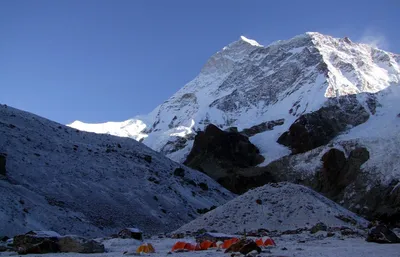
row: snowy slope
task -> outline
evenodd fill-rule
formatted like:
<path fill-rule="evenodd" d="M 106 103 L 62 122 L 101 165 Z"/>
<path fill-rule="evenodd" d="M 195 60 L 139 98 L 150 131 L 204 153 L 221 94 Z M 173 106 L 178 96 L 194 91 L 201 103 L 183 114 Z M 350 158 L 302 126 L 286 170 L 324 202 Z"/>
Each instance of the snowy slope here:
<path fill-rule="evenodd" d="M 310 227 L 321 221 L 330 227 L 343 226 L 353 227 L 354 226 L 334 216 L 341 215 L 352 218 L 357 222 L 357 226 L 367 226 L 367 221 L 312 190 L 306 187 L 289 183 L 279 183 L 266 185 L 249 191 L 242 195 L 186 224 L 175 232 L 196 231 L 200 229 L 213 230 L 224 233 L 239 233 L 245 231 L 253 231 L 261 228 L 271 230 L 285 231 L 300 228 Z"/>
<path fill-rule="evenodd" d="M 382 106 L 378 107 L 376 114 L 371 116 L 367 122 L 351 129 L 346 133 L 336 138 L 333 143 L 337 143 L 349 141 L 354 141 L 359 145 L 367 148 L 370 153 L 370 159 L 363 165 L 363 169 L 372 175 L 372 177 L 378 178 L 382 184 L 386 185 L 393 181 L 400 181 L 400 153 L 397 148 L 400 144 L 400 83 L 399 85 L 390 87 L 380 92 L 376 97 Z"/>
<path fill-rule="evenodd" d="M 285 119 L 283 126 L 276 126 L 274 130 L 255 135 L 249 139 L 259 148 L 266 159 L 264 165 L 291 152 L 276 142 L 279 136 L 302 114 L 316 111 L 325 104 L 328 98 L 361 93 L 376 93 L 399 84 L 400 78 L 400 56 L 363 44 L 354 43 L 347 38 L 339 39 L 313 32 L 309 32 L 291 39 L 278 41 L 268 46 L 263 46 L 254 41 L 243 37 L 225 47 L 210 58 L 201 71 L 199 75 L 148 115 L 139 117 L 120 123 L 115 123 L 112 129 L 109 128 L 110 124 L 85 124 L 78 121 L 68 125 L 77 129 L 132 137 L 138 140 L 143 139 L 145 144 L 177 161 L 182 162 L 190 150 L 193 143 L 193 132 L 199 130 L 203 130 L 207 124 L 212 123 L 224 129 L 233 126 L 241 130 L 270 120 Z"/>
<path fill-rule="evenodd" d="M 234 196 L 210 178 L 199 172 L 185 168 L 184 178 L 174 176 L 174 170 L 181 166 L 133 139 L 83 132 L 76 130 L 28 113 L 0 104 L 0 153 L 7 154 L 6 160 L 7 178 L 0 176 L 0 230 L 2 234 L 10 236 L 30 230 L 54 230 L 61 234 L 98 235 L 109 235 L 124 227 L 139 227 L 147 233 L 170 231 L 198 216 L 197 209 L 220 205 Z M 208 184 L 208 190 L 201 189 L 200 183 Z"/>

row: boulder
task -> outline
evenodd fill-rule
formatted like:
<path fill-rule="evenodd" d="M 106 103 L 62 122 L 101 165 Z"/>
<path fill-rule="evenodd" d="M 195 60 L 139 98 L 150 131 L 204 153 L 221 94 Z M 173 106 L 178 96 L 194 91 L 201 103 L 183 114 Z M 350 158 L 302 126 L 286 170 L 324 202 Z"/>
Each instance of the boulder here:
<path fill-rule="evenodd" d="M 244 255 L 246 255 L 251 252 L 254 251 L 258 251 L 256 252 L 261 253 L 261 249 L 255 242 L 251 240 L 242 239 L 237 242 L 233 244 L 228 248 L 225 251 L 225 253 L 232 253 L 239 252 Z"/>
<path fill-rule="evenodd" d="M 184 177 L 185 175 L 185 170 L 183 168 L 179 167 L 175 169 L 174 172 L 174 176 Z"/>
<path fill-rule="evenodd" d="M 60 251 L 59 245 L 55 241 L 47 239 L 42 239 L 44 240 L 39 243 L 35 244 L 29 244 L 23 245 L 18 248 L 17 249 L 18 254 L 40 254 L 51 253 L 55 253 Z"/>
<path fill-rule="evenodd" d="M 77 237 L 66 236 L 59 239 L 58 243 L 60 252 L 66 252 L 87 253 L 101 253 L 105 252 L 105 250 L 104 245 L 101 244 L 93 240 Z"/>
<path fill-rule="evenodd" d="M 32 254 L 30 253 L 39 254 L 45 253 L 66 252 L 89 253 L 103 253 L 105 250 L 103 245 L 93 240 L 88 239 L 79 237 L 69 236 L 64 237 L 55 232 L 51 231 L 31 231 L 23 235 L 19 235 L 14 237 L 13 244 L 16 251 L 20 254 Z"/>
<path fill-rule="evenodd" d="M 13 246 L 16 251 L 20 254 L 37 254 L 46 253 L 59 252 L 58 239 L 62 236 L 57 233 L 53 231 L 30 231 L 27 233 L 22 235 L 18 235 L 14 237 L 13 242 Z"/>
<path fill-rule="evenodd" d="M 380 224 L 370 229 L 368 233 L 366 241 L 368 242 L 372 242 L 384 244 L 395 243 L 400 243 L 400 239 L 394 232 L 389 229 L 386 225 Z"/>
<path fill-rule="evenodd" d="M 249 242 L 251 241 L 242 239 L 237 242 L 233 244 L 225 250 L 225 253 L 235 252 L 239 252 L 246 244 L 251 243 Z"/>
<path fill-rule="evenodd" d="M 251 252 L 253 251 L 257 251 L 258 254 L 262 253 L 261 252 L 261 248 L 253 241 L 252 241 L 248 243 L 243 246 L 239 251 L 241 254 L 246 255 Z"/>
<path fill-rule="evenodd" d="M 39 249 L 43 249 L 43 251 L 47 251 L 52 249 L 56 249 L 53 244 L 49 243 L 49 241 L 53 242 L 57 242 L 60 237 L 61 237 L 58 233 L 51 231 L 31 231 L 27 233 L 22 235 L 18 235 L 14 237 L 13 241 L 13 245 L 18 252 L 21 251 L 21 252 L 30 251 L 35 251 Z M 45 242 L 43 245 L 41 243 Z"/>

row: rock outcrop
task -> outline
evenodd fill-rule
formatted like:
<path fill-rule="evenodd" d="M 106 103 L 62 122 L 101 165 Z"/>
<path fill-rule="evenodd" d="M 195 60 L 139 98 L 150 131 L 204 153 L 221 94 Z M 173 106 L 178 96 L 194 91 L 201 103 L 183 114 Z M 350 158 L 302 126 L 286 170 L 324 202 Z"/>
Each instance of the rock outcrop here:
<path fill-rule="evenodd" d="M 247 137 L 251 137 L 255 135 L 266 131 L 273 130 L 275 126 L 279 126 L 283 125 L 285 120 L 283 119 L 279 119 L 277 120 L 269 121 L 260 123 L 260 124 L 252 126 L 253 127 L 243 129 L 240 133 L 247 136 Z"/>
<path fill-rule="evenodd" d="M 361 165 L 369 159 L 369 151 L 365 148 L 357 148 L 351 151 L 349 157 L 346 159 L 345 153 L 335 148 L 332 148 L 322 156 L 321 160 L 323 164 L 322 168 L 316 174 L 315 184 L 313 186 L 314 189 L 337 201 L 341 201 L 341 194 L 345 188 L 356 181 L 361 169 Z"/>
<path fill-rule="evenodd" d="M 330 100 L 325 108 L 323 107 L 316 111 L 302 115 L 290 126 L 289 130 L 281 135 L 277 142 L 292 149 L 292 154 L 303 153 L 328 143 L 340 133 L 350 128 L 361 124 L 367 121 L 369 117 L 369 113 L 367 111 L 360 103 L 355 95 L 351 95 Z"/>
<path fill-rule="evenodd" d="M 377 219 L 393 225 L 399 225 L 400 211 L 400 184 L 398 180 L 394 179 L 388 184 L 383 184 L 383 182 L 375 179 L 374 169 L 370 171 L 363 167 L 366 162 L 371 158 L 371 154 L 368 149 L 354 142 L 342 142 L 337 146 L 341 148 L 321 147 L 307 153 L 287 156 L 272 162 L 264 167 L 257 167 L 247 170 L 247 176 L 254 182 L 250 188 L 272 182 L 291 181 L 289 182 L 305 185 L 326 196 L 354 212 L 371 220 Z"/>
<path fill-rule="evenodd" d="M 240 176 L 237 172 L 240 169 L 252 167 L 262 162 L 265 159 L 259 153 L 258 148 L 251 143 L 247 137 L 237 132 L 231 132 L 223 131 L 211 123 L 207 127 L 204 132 L 200 132 L 196 135 L 193 147 L 184 164 L 190 167 L 203 172 L 216 180 L 226 188 L 237 193 L 243 192 L 241 185 L 236 184 Z"/>

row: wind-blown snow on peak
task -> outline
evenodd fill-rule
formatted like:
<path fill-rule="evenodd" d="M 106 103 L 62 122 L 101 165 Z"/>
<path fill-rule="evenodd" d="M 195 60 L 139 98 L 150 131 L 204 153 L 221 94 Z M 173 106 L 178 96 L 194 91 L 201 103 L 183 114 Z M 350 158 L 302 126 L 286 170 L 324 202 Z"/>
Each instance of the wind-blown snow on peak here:
<path fill-rule="evenodd" d="M 246 38 L 245 36 L 241 36 L 240 39 L 254 46 L 258 46 L 261 47 L 263 46 L 256 41 L 251 39 Z"/>
<path fill-rule="evenodd" d="M 300 115 L 318 110 L 327 103 L 329 98 L 364 93 L 377 93 L 391 86 L 400 84 L 400 58 L 396 55 L 367 45 L 352 42 L 347 38 L 336 38 L 315 32 L 308 32 L 290 39 L 277 41 L 267 46 L 262 46 L 252 40 L 241 38 L 225 47 L 210 58 L 197 76 L 152 112 L 142 124 L 140 132 L 145 144 L 177 161 L 183 161 L 192 147 L 195 131 L 202 130 L 211 123 L 223 129 L 230 127 L 237 127 L 239 131 L 270 120 L 285 119 L 284 124 L 268 131 L 254 135 L 250 139 L 260 150 L 266 159 L 266 163 L 290 153 L 289 149 L 276 143 L 278 138 Z M 85 130 L 85 126 L 70 125 Z M 103 133 L 107 133 L 104 128 Z"/>

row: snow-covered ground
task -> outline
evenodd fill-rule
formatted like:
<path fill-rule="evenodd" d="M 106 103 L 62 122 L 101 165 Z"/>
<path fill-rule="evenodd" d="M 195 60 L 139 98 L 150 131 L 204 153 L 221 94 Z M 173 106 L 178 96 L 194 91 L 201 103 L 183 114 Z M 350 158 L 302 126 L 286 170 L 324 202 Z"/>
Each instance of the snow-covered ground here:
<path fill-rule="evenodd" d="M 184 225 L 173 233 L 183 233 L 187 231 L 195 232 L 201 229 L 221 231 L 228 233 L 239 233 L 245 230 L 250 231 L 260 229 L 277 230 L 279 231 L 292 230 L 300 228 L 309 228 L 321 221 L 328 226 L 333 227 L 339 227 L 343 226 L 352 227 L 366 227 L 368 222 L 342 207 L 334 202 L 306 187 L 289 183 L 280 183 L 278 184 L 270 184 L 251 190 L 240 196 Z M 338 218 L 339 216 L 346 217 L 354 220 L 355 225 Z"/>
<path fill-rule="evenodd" d="M 0 104 L 0 153 L 6 154 L 6 177 L 0 175 L 0 235 L 12 236 L 32 230 L 52 230 L 62 234 L 73 234 L 95 236 L 108 236 L 118 232 L 125 227 L 138 227 L 147 233 L 157 233 L 175 229 L 198 216 L 197 209 L 208 208 L 222 204 L 234 196 L 205 174 L 189 169 L 174 162 L 133 139 L 79 131 L 26 112 Z M 184 170 L 181 176 L 174 175 L 175 169 L 180 167 Z M 208 186 L 207 190 L 201 187 L 201 182 Z"/>
<path fill-rule="evenodd" d="M 400 252 L 400 244 L 387 245 L 366 242 L 363 238 L 359 237 L 354 238 L 338 236 L 327 238 L 324 233 L 320 233 L 313 236 L 306 233 L 299 235 L 287 235 L 273 239 L 278 246 L 265 249 L 262 253 L 256 256 L 285 257 L 368 257 L 398 257 Z M 133 255 L 140 244 L 139 241 L 127 239 L 112 239 L 103 241 L 107 252 L 102 254 L 76 254 L 72 253 L 52 254 L 36 254 L 27 256 L 60 257 L 81 257 L 85 256 L 108 257 L 120 257 Z M 222 251 L 213 250 L 178 253 L 168 254 L 175 242 L 179 241 L 196 242 L 193 238 L 185 239 L 155 239 L 145 240 L 145 242 L 151 243 L 157 252 L 149 254 L 142 255 L 158 257 L 165 256 L 198 257 L 221 256 L 231 256 L 231 253 L 225 253 Z M 0 256 L 15 256 L 17 253 L 9 252 L 0 253 Z"/>

